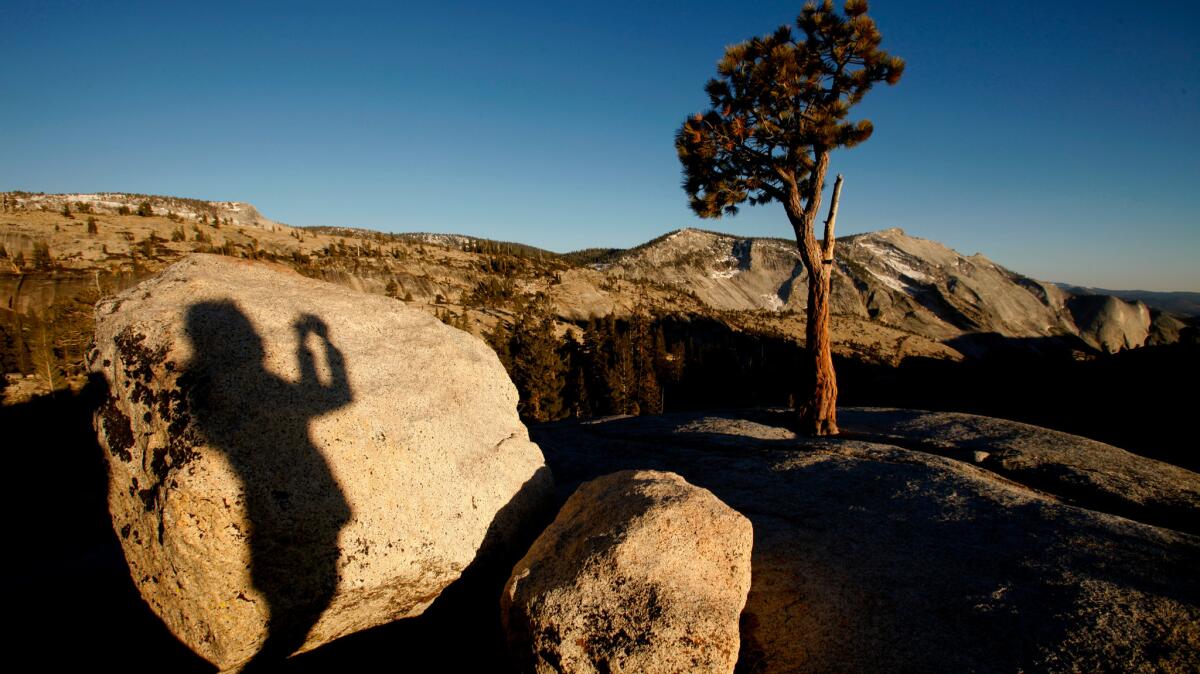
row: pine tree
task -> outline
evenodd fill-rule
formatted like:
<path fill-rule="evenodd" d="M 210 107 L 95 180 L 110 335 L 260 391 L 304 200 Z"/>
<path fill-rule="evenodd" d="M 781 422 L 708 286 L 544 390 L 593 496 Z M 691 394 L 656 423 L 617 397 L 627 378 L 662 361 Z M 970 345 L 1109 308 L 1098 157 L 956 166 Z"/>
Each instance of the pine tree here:
<path fill-rule="evenodd" d="M 544 296 L 540 295 L 527 305 L 516 318 L 511 341 L 512 363 L 512 377 L 520 395 L 519 410 L 522 416 L 534 421 L 547 421 L 561 417 L 565 367 L 558 351 L 558 342 L 548 304 Z"/>
<path fill-rule="evenodd" d="M 654 341 L 648 318 L 644 313 L 638 312 L 633 315 L 630 322 L 630 343 L 632 352 L 634 392 L 639 414 L 658 414 L 662 412 L 662 393 L 655 370 Z"/>
<path fill-rule="evenodd" d="M 63 206 L 61 210 L 61 214 L 66 218 L 70 219 L 74 219 L 74 215 L 71 211 L 69 202 L 64 202 Z"/>
<path fill-rule="evenodd" d="M 663 398 L 663 407 L 666 408 L 666 390 L 668 386 L 677 385 L 683 377 L 685 358 L 684 342 L 678 342 L 668 348 L 662 323 L 656 324 L 654 350 L 655 368 L 660 384 L 664 391 Z"/>
<path fill-rule="evenodd" d="M 148 201 L 144 201 L 139 204 L 136 213 L 138 216 L 145 217 L 152 216 L 153 212 L 152 208 Z"/>
<path fill-rule="evenodd" d="M 622 332 L 618 327 L 614 317 L 609 315 L 605 329 L 608 333 L 610 348 L 605 376 L 605 384 L 610 393 L 612 410 L 615 414 L 631 414 L 636 415 L 640 412 L 635 389 L 637 384 L 633 350 L 628 329 Z"/>
<path fill-rule="evenodd" d="M 578 350 L 579 366 L 581 370 L 580 377 L 589 402 L 589 410 L 592 415 L 612 414 L 611 396 L 607 388 L 606 375 L 608 350 L 605 341 L 604 323 L 590 315 L 582 336 Z"/>
<path fill-rule="evenodd" d="M 566 372 L 563 393 L 564 410 L 567 415 L 577 418 L 588 418 L 592 416 L 591 397 L 588 390 L 586 358 L 584 351 L 584 344 L 576 340 L 573 335 L 568 334 L 559 348 L 559 355 L 564 365 Z"/>
<path fill-rule="evenodd" d="M 808 271 L 807 346 L 813 362 L 812 377 L 798 397 L 797 417 L 801 430 L 819 435 L 836 434 L 836 383 L 829 338 L 830 281 L 833 267 L 834 229 L 842 183 L 840 174 L 834 185 L 822 242 L 816 239 L 815 226 L 832 149 L 854 146 L 868 139 L 874 129 L 869 121 L 848 122 L 849 112 L 877 82 L 896 83 L 904 71 L 904 61 L 879 49 L 882 36 L 867 13 L 867 0 L 845 0 L 844 17 L 835 12 L 832 0 L 806 4 L 796 22 L 803 36 L 797 39 L 789 26 L 781 26 L 775 33 L 728 47 L 717 68 L 718 76 L 705 85 L 711 108 L 686 120 L 676 134 L 676 149 L 685 173 L 683 185 L 694 213 L 707 219 L 736 214 L 739 204 L 781 203 L 793 228 L 802 261 Z"/>
<path fill-rule="evenodd" d="M 87 222 L 87 234 L 92 235 L 98 234 L 98 223 L 97 219 L 93 216 L 89 216 Z"/>
<path fill-rule="evenodd" d="M 484 333 L 483 337 L 496 353 L 501 363 L 511 378 L 513 373 L 512 342 L 512 335 L 503 321 L 498 321 L 492 329 Z"/>

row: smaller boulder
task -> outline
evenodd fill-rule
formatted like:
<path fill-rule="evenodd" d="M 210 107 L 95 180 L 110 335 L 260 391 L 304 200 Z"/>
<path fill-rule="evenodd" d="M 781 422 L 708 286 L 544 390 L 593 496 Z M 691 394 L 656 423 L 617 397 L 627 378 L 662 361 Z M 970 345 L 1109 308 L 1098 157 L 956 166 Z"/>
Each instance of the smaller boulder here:
<path fill-rule="evenodd" d="M 739 618 L 750 588 L 753 530 L 749 521 L 706 490 L 692 485 L 675 473 L 651 471 L 622 471 L 582 484 L 513 570 L 502 597 L 502 617 L 512 653 L 524 672 L 733 672 L 739 649 Z"/>

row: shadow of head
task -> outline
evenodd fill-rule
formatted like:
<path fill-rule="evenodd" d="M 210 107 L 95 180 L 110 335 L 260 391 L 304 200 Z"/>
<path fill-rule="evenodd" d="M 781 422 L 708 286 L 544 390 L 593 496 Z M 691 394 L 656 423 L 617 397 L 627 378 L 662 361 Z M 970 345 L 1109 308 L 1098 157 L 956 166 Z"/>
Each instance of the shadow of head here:
<path fill-rule="evenodd" d="M 186 318 L 186 330 L 193 348 L 191 369 L 235 369 L 246 366 L 261 365 L 265 357 L 264 343 L 247 316 L 231 300 L 196 303 L 189 307 Z"/>

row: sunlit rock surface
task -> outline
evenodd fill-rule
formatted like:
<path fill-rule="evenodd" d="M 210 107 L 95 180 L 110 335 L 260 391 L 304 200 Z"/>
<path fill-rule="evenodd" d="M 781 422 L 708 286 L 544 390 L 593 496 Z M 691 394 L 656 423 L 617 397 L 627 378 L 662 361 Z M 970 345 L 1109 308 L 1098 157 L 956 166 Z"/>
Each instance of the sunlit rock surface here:
<path fill-rule="evenodd" d="M 580 486 L 523 559 L 515 565 L 500 601 L 511 650 L 523 672 L 641 672 L 649 674 L 680 672 L 733 673 L 739 649 L 739 619 L 751 581 L 750 563 L 753 532 L 749 521 L 704 489 L 693 486 L 676 474 L 651 471 L 624 471 L 598 478 Z"/>
<path fill-rule="evenodd" d="M 363 629 L 420 613 L 476 559 L 483 542 L 503 542 L 550 488 L 549 472 L 516 413 L 517 394 L 494 353 L 480 340 L 388 298 L 366 295 L 302 277 L 281 267 L 197 254 L 98 306 L 95 348 L 89 355 L 91 367 L 107 381 L 108 395 L 94 421 L 110 464 L 109 506 L 134 582 L 149 605 L 185 644 L 224 670 L 252 659 L 262 664 Z"/>

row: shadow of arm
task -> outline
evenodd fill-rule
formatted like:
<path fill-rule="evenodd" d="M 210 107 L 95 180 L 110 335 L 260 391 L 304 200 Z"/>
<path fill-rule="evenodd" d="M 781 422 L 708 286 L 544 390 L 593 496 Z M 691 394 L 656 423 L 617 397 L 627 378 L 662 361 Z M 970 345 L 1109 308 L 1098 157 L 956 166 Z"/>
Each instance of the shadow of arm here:
<path fill-rule="evenodd" d="M 332 342 L 328 335 L 328 326 L 319 318 L 310 314 L 304 314 L 295 324 L 298 339 L 297 356 L 301 377 L 299 385 L 306 399 L 317 406 L 321 412 L 337 409 L 349 403 L 352 399 L 344 355 Z M 314 354 L 307 344 L 307 337 L 310 333 L 317 335 L 324 344 L 325 356 L 332 377 L 328 386 L 322 385 L 316 373 Z"/>

